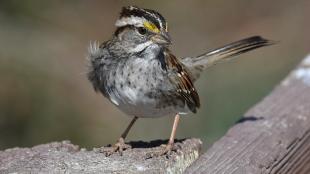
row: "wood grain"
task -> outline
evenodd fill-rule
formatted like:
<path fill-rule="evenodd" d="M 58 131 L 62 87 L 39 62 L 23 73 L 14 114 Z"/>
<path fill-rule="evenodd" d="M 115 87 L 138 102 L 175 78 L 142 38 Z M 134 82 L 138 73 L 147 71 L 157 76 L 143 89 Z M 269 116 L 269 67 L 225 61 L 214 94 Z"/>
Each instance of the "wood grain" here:
<path fill-rule="evenodd" d="M 259 103 L 247 112 L 241 120 L 227 132 L 227 134 L 219 140 L 205 153 L 187 169 L 185 173 L 228 174 L 250 174 L 273 173 L 290 174 L 294 173 L 303 174 L 310 174 L 310 56 L 309 56 L 278 86 L 266 97 Z"/>

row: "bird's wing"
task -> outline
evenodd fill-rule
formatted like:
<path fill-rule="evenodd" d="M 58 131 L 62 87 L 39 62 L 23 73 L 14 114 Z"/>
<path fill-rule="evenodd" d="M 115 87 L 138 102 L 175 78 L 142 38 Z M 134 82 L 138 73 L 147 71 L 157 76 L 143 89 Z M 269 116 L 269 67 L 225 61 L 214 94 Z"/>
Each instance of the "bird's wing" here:
<path fill-rule="evenodd" d="M 195 113 L 197 108 L 201 107 L 200 106 L 200 102 L 198 94 L 195 88 L 190 74 L 183 64 L 169 51 L 165 51 L 164 54 L 166 64 L 168 71 L 169 69 L 168 77 L 172 84 L 174 84 L 175 89 L 174 89 L 179 96 L 185 101 L 188 107 L 191 111 Z"/>

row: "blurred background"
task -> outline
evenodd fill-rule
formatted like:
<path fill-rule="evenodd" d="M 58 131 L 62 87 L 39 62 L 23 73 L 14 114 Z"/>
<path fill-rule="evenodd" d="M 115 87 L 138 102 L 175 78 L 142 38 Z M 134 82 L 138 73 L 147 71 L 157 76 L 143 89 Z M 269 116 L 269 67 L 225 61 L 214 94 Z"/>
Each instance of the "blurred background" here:
<path fill-rule="evenodd" d="M 194 56 L 223 45 L 253 35 L 261 35 L 269 39 L 280 41 L 277 45 L 260 49 L 240 56 L 233 61 L 218 65 L 207 70 L 196 85 L 200 94 L 202 106 L 198 113 L 182 117 L 177 134 L 177 138 L 193 137 L 202 138 L 205 149 L 223 135 L 242 115 L 246 111 L 270 92 L 310 51 L 310 21 L 310 0 L 277 0 L 273 1 L 263 0 L 258 1 L 238 0 L 227 1 L 223 0 L 167 1 L 163 0 L 151 1 L 130 1 L 126 0 L 110 1 L 95 0 L 89 1 L 56 0 L 52 1 L 34 0 L 0 0 L 0 7 L 0 150 L 17 146 L 22 147 L 55 141 L 70 140 L 75 144 L 88 148 L 96 147 L 115 142 L 127 125 L 130 119 L 111 104 L 101 95 L 95 93 L 86 77 L 87 67 L 86 55 L 88 46 L 91 41 L 97 40 L 101 42 L 110 38 L 115 29 L 114 25 L 122 6 L 133 5 L 157 10 L 164 15 L 169 23 L 170 33 L 173 39 L 172 51 L 179 57 Z M 168 139 L 174 117 L 164 117 L 155 119 L 140 119 L 132 129 L 127 140 L 141 140 Z"/>

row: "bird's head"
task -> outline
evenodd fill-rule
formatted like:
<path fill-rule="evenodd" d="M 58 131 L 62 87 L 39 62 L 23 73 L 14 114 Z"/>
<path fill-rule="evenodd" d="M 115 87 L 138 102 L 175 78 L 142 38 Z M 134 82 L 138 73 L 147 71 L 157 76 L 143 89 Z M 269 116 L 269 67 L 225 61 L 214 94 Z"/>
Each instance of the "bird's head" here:
<path fill-rule="evenodd" d="M 117 29 L 114 36 L 127 46 L 130 52 L 137 52 L 141 51 L 150 46 L 168 47 L 171 43 L 171 39 L 168 33 L 168 26 L 166 21 L 162 15 L 157 12 L 153 10 L 139 8 L 134 6 L 129 6 L 123 8 L 119 18 L 116 22 Z"/>

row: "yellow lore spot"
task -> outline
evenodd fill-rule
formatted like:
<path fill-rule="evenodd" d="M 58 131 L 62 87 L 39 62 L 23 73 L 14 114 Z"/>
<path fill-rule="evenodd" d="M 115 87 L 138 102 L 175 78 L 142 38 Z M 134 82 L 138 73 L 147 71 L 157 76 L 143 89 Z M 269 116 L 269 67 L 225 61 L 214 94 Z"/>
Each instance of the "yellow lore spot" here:
<path fill-rule="evenodd" d="M 143 24 L 145 28 L 146 28 L 151 31 L 155 33 L 159 33 L 160 31 L 156 26 L 155 24 L 148 22 L 144 22 Z"/>

